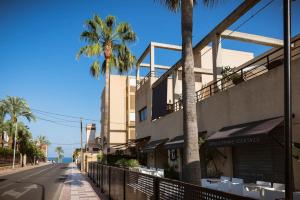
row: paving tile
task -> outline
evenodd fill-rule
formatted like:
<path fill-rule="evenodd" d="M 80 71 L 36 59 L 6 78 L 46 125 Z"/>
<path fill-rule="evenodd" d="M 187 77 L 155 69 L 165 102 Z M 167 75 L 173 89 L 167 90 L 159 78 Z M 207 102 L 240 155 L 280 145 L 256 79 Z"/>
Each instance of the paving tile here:
<path fill-rule="evenodd" d="M 72 167 L 74 167 L 69 171 L 68 172 L 68 178 L 65 183 L 64 187 L 65 189 L 66 184 L 68 184 L 70 188 L 69 190 L 70 194 L 69 193 L 70 198 L 66 199 L 67 198 L 60 198 L 60 200 L 101 200 L 93 189 L 89 182 L 86 181 L 84 177 L 73 163 L 69 165 Z"/>

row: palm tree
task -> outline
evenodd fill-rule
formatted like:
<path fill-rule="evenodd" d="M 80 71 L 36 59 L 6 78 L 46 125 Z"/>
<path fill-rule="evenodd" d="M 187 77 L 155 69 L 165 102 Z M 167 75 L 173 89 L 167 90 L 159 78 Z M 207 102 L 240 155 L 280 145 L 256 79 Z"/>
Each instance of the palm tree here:
<path fill-rule="evenodd" d="M 40 136 L 37 136 L 36 141 L 39 143 L 37 144 L 41 146 L 44 145 L 50 145 L 51 144 L 47 137 L 43 135 L 38 135 Z"/>
<path fill-rule="evenodd" d="M 25 99 L 18 97 L 13 97 L 9 96 L 2 100 L 0 101 L 0 105 L 6 114 L 10 116 L 10 121 L 14 124 L 15 128 L 14 141 L 14 148 L 13 163 L 13 167 L 14 169 L 15 162 L 16 144 L 17 130 L 18 130 L 17 126 L 18 118 L 23 117 L 24 117 L 30 122 L 31 120 L 35 120 L 35 116 L 32 113 Z"/>
<path fill-rule="evenodd" d="M 199 184 L 201 179 L 200 162 L 199 150 L 198 141 L 198 136 L 197 117 L 196 113 L 195 90 L 194 63 L 193 52 L 192 40 L 193 20 L 193 11 L 194 5 L 198 0 L 158 0 L 172 11 L 177 11 L 181 9 L 181 20 L 182 42 L 182 73 L 183 117 L 183 128 L 185 144 L 184 146 L 183 167 L 183 177 L 184 181 L 196 184 Z M 214 4 L 217 0 L 201 0 L 206 5 L 210 5 Z"/>
<path fill-rule="evenodd" d="M 47 151 L 48 153 L 48 146 L 51 144 L 47 137 L 43 135 L 38 135 L 40 136 L 37 136 L 36 140 L 38 145 L 40 148 L 40 149 L 44 147 L 46 147 L 46 151 L 45 149 L 46 152 L 44 154 L 45 159 L 48 154 Z"/>
<path fill-rule="evenodd" d="M 21 163 L 22 167 L 26 164 L 25 161 L 25 155 L 27 155 L 29 150 L 30 140 L 32 139 L 32 135 L 28 127 L 23 124 L 22 122 L 18 122 L 18 132 L 17 136 L 18 144 L 18 149 L 20 153 L 21 159 Z"/>
<path fill-rule="evenodd" d="M 64 155 L 64 151 L 61 146 L 57 146 L 55 149 L 55 151 L 57 154 L 57 161 L 60 162 L 58 161 L 62 162 L 62 159 Z"/>
<path fill-rule="evenodd" d="M 85 24 L 86 30 L 81 33 L 81 39 L 85 41 L 88 45 L 81 47 L 77 55 L 77 59 L 78 58 L 83 55 L 94 58 L 94 60 L 90 67 L 90 71 L 91 75 L 95 78 L 99 78 L 100 73 L 105 74 L 105 93 L 104 106 L 103 135 L 102 146 L 106 148 L 106 144 L 109 144 L 109 83 L 109 79 L 111 68 L 115 67 L 120 73 L 127 72 L 134 64 L 135 60 L 135 56 L 131 52 L 128 45 L 136 41 L 136 35 L 128 23 L 116 23 L 115 17 L 110 15 L 103 19 L 96 15 L 91 19 L 87 20 Z M 104 61 L 101 66 L 99 61 L 101 56 L 104 56 Z"/>

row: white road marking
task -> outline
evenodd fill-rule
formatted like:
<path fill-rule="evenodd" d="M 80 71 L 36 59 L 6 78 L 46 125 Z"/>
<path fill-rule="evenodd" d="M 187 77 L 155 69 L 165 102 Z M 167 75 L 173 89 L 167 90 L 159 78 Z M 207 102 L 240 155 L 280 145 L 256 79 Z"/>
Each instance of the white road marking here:
<path fill-rule="evenodd" d="M 13 183 L 8 183 L 8 184 L 1 186 L 0 189 L 2 189 L 9 186 L 15 184 Z"/>
<path fill-rule="evenodd" d="M 32 174 L 26 177 L 24 177 L 20 179 L 17 180 L 18 183 L 20 181 L 26 179 L 30 177 L 38 174 L 48 169 L 50 169 L 56 166 L 52 166 L 49 168 L 47 168 L 37 172 L 37 173 Z M 3 185 L 1 186 L 0 189 L 2 189 L 12 185 L 16 183 L 7 183 L 9 184 Z"/>
<path fill-rule="evenodd" d="M 28 178 L 39 174 L 43 172 L 44 171 L 49 170 L 54 167 L 56 166 L 52 166 L 49 168 L 47 168 L 37 172 L 33 174 L 31 174 L 28 176 L 22 178 L 17 181 L 20 181 Z"/>
<path fill-rule="evenodd" d="M 32 184 L 32 185 L 24 187 L 25 190 L 22 192 L 15 191 L 14 189 L 9 190 L 5 192 L 0 196 L 3 196 L 8 195 L 14 197 L 12 198 L 17 199 L 25 194 L 31 190 L 36 189 L 39 187 L 35 184 Z"/>

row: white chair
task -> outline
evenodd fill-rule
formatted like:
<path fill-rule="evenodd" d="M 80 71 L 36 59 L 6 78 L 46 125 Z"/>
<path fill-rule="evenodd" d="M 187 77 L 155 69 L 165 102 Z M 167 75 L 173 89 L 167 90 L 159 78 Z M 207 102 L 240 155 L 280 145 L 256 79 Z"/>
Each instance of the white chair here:
<path fill-rule="evenodd" d="M 256 199 L 261 199 L 260 193 L 257 191 L 250 191 L 244 190 L 243 192 L 243 196 L 250 197 Z"/>
<path fill-rule="evenodd" d="M 241 183 L 232 183 L 231 193 L 230 191 L 230 193 L 238 195 L 243 195 L 243 193 L 244 185 Z"/>
<path fill-rule="evenodd" d="M 207 187 L 209 185 L 207 184 L 211 184 L 206 180 L 208 179 L 201 179 L 201 186 L 203 187 Z"/>
<path fill-rule="evenodd" d="M 220 191 L 226 192 L 229 193 L 231 191 L 232 187 L 232 186 L 231 182 L 227 181 L 225 182 L 221 182 L 218 184 L 218 188 L 216 188 Z"/>
<path fill-rule="evenodd" d="M 262 186 L 270 187 L 271 188 L 272 187 L 271 184 L 272 186 L 271 182 L 260 181 L 256 181 L 256 184 Z"/>
<path fill-rule="evenodd" d="M 275 200 L 280 198 L 284 198 L 285 194 L 284 192 L 280 191 L 265 189 L 264 190 L 264 200 Z"/>
<path fill-rule="evenodd" d="M 244 180 L 239 178 L 232 178 L 231 182 L 234 183 L 239 183 L 243 184 L 244 182 Z"/>
<path fill-rule="evenodd" d="M 293 195 L 293 200 L 300 200 L 300 192 L 294 192 Z"/>
<path fill-rule="evenodd" d="M 276 190 L 285 190 L 285 184 L 279 183 L 273 183 L 273 188 Z"/>
<path fill-rule="evenodd" d="M 219 183 L 210 183 L 208 180 L 210 179 L 201 179 L 201 187 L 212 189 L 217 190 L 219 186 Z"/>
<path fill-rule="evenodd" d="M 230 177 L 222 176 L 220 177 L 221 181 L 230 181 L 231 178 Z"/>
<path fill-rule="evenodd" d="M 219 186 L 219 183 L 211 183 L 207 185 L 207 188 L 215 190 L 218 190 Z"/>

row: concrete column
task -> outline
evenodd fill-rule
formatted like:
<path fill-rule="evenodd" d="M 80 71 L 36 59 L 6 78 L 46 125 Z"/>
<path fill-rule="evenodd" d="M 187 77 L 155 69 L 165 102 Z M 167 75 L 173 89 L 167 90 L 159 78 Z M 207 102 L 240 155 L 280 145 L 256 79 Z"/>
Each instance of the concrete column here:
<path fill-rule="evenodd" d="M 140 82 L 140 67 L 138 64 L 136 67 L 136 87 Z"/>
<path fill-rule="evenodd" d="M 151 72 L 155 72 L 155 65 L 154 67 L 155 63 L 155 57 L 154 50 L 154 46 L 151 42 L 150 53 L 150 68 Z"/>
<path fill-rule="evenodd" d="M 214 82 L 221 78 L 222 78 L 220 69 L 222 68 L 222 52 L 221 39 L 220 35 L 215 35 L 214 39 L 212 43 L 212 49 L 213 67 L 213 80 Z"/>
<path fill-rule="evenodd" d="M 178 75 L 177 77 L 177 70 L 176 70 L 174 71 L 173 72 L 172 87 L 172 102 L 174 105 L 175 101 L 175 89 Z"/>

